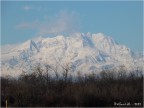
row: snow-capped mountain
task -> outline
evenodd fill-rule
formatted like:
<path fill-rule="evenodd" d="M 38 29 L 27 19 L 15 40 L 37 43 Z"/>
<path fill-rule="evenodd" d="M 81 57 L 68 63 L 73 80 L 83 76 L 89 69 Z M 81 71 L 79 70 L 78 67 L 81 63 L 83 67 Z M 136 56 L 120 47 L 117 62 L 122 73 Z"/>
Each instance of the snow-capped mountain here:
<path fill-rule="evenodd" d="M 43 66 L 47 65 L 54 66 L 58 66 L 57 68 L 62 71 L 62 67 L 68 64 L 70 66 L 71 70 L 74 74 L 80 70 L 83 74 L 87 73 L 100 71 L 104 69 L 108 69 L 121 66 L 123 65 L 125 66 L 127 70 L 136 69 L 137 67 L 142 68 L 142 67 L 144 63 L 142 57 L 136 57 L 134 53 L 128 48 L 126 46 L 117 44 L 112 38 L 101 33 L 94 34 L 86 33 L 88 34 L 80 33 L 75 33 L 74 35 L 68 36 L 59 35 L 55 37 L 51 38 L 41 38 L 43 37 L 36 38 L 32 40 L 29 40 L 21 44 L 8 46 L 3 46 L 1 52 L 1 65 L 2 75 L 10 75 L 14 76 L 18 75 L 22 73 L 22 71 L 27 71 L 28 73 L 28 70 L 32 69 L 35 65 L 40 64 Z"/>

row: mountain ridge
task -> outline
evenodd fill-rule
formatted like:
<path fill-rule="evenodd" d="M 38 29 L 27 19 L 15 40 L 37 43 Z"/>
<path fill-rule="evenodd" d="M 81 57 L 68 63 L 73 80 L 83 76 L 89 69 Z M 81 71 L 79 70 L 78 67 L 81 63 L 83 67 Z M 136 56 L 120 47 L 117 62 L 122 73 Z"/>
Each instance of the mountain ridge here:
<path fill-rule="evenodd" d="M 88 73 L 100 71 L 104 69 L 108 69 L 116 67 L 123 65 L 125 66 L 127 70 L 129 70 L 137 68 L 137 67 L 142 68 L 143 62 L 140 57 L 140 59 L 136 59 L 134 53 L 130 49 L 123 45 L 118 44 L 114 41 L 112 37 L 106 36 L 102 33 L 92 34 L 88 32 L 89 33 L 83 34 L 85 33 L 76 33 L 70 36 L 66 37 L 62 35 L 57 35 L 56 37 L 50 38 L 44 38 L 40 37 L 36 39 L 30 40 L 29 40 L 10 49 L 5 53 L 2 51 L 1 63 L 2 71 L 2 75 L 12 74 L 13 76 L 18 75 L 24 70 L 30 70 L 32 66 L 39 63 L 43 65 L 46 64 L 56 65 L 56 63 L 62 64 L 71 63 L 71 66 L 74 73 L 78 71 L 83 71 L 83 74 Z M 58 70 L 61 70 L 60 66 Z M 19 71 L 21 72 L 16 72 Z"/>

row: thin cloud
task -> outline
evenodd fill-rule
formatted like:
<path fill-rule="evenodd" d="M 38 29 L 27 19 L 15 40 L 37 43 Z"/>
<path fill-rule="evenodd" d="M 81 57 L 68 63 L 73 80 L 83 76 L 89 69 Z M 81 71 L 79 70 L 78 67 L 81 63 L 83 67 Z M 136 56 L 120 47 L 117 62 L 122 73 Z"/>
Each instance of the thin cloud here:
<path fill-rule="evenodd" d="M 66 32 L 70 32 L 75 31 L 79 29 L 78 26 L 78 16 L 75 12 L 71 12 L 69 13 L 66 11 L 63 10 L 59 12 L 52 22 L 48 24 L 48 22 L 46 25 L 42 25 L 38 33 L 39 34 L 56 34 Z"/>
<path fill-rule="evenodd" d="M 27 22 L 23 22 L 17 25 L 16 28 L 19 29 L 36 29 L 38 30 L 37 34 L 40 35 L 53 34 L 66 33 L 71 32 L 75 32 L 79 30 L 79 18 L 77 13 L 73 12 L 68 12 L 63 10 L 59 12 L 55 17 L 51 17 L 52 20 L 48 19 L 44 19 L 46 20 L 42 22 L 38 21 L 30 22 L 31 23 Z"/>
<path fill-rule="evenodd" d="M 32 10 L 39 11 L 44 10 L 42 11 L 46 10 L 50 10 L 51 9 L 39 6 L 31 6 L 27 5 L 23 7 L 23 10 L 28 11 Z"/>
<path fill-rule="evenodd" d="M 33 22 L 29 23 L 31 22 L 23 22 L 17 25 L 16 24 L 16 29 L 34 29 L 38 28 L 39 24 L 40 26 L 39 22 L 35 22 L 37 21 Z"/>
<path fill-rule="evenodd" d="M 28 11 L 34 9 L 34 7 L 32 6 L 25 6 L 22 8 L 26 11 Z"/>

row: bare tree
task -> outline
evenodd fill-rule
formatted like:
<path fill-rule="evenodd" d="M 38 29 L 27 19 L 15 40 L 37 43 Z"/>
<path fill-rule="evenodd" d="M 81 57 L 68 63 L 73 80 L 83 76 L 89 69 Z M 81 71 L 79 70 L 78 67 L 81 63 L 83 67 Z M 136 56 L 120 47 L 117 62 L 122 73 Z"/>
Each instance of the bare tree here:
<path fill-rule="evenodd" d="M 63 73 L 62 73 L 64 81 L 67 82 L 68 76 L 69 70 L 70 72 L 71 67 L 70 63 L 66 63 L 65 65 L 61 65 L 63 69 Z"/>
<path fill-rule="evenodd" d="M 51 69 L 55 74 L 57 81 L 59 78 L 58 67 L 58 63 L 54 64 L 56 65 L 50 67 Z"/>
<path fill-rule="evenodd" d="M 127 71 L 125 66 L 121 65 L 123 66 L 120 66 L 120 68 L 118 72 L 118 77 L 117 75 L 118 79 L 126 79 L 127 75 L 126 71 Z"/>
<path fill-rule="evenodd" d="M 48 84 L 50 80 L 50 76 L 49 71 L 51 68 L 52 67 L 48 64 L 45 65 L 46 71 L 46 78 L 47 84 Z"/>

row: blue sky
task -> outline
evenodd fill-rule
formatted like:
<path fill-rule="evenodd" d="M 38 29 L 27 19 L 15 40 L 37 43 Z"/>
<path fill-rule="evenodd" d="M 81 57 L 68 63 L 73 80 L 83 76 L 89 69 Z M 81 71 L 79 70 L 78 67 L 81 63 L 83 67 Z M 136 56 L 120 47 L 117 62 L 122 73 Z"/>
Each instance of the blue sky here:
<path fill-rule="evenodd" d="M 15 1 L 9 2 L 11 1 L 2 1 L 1 4 L 1 40 L 1 45 L 20 43 L 32 38 L 39 36 L 53 36 L 57 34 L 64 34 L 76 32 L 81 32 L 88 33 L 86 32 L 96 33 L 101 32 L 105 34 L 114 38 L 114 40 L 121 44 L 123 44 L 135 51 L 142 51 L 143 43 L 143 2 L 137 1 L 139 2 L 133 1 L 121 1 L 117 2 L 111 1 L 83 1 L 84 2 L 78 1 L 68 1 L 70 2 L 62 1 L 60 2 L 56 1 L 52 2 L 48 1 Z"/>

